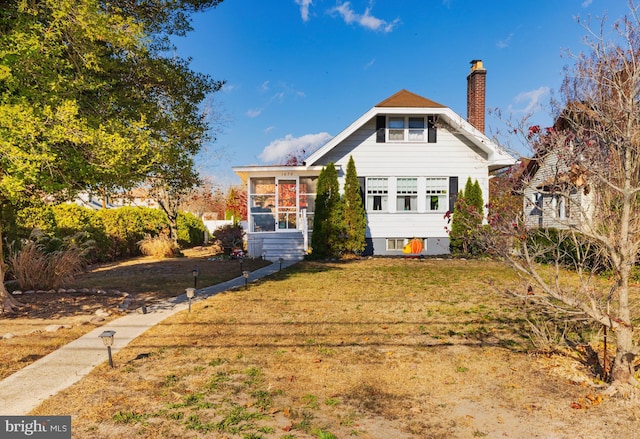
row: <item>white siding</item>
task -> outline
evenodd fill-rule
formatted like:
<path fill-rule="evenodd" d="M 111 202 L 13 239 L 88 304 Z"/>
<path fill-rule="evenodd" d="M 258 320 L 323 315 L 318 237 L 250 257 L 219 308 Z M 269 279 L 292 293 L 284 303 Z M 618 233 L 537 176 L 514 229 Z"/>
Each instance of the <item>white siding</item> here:
<path fill-rule="evenodd" d="M 395 177 L 458 177 L 459 190 L 463 189 L 468 177 L 479 182 L 486 204 L 488 193 L 488 165 L 486 155 L 459 136 L 444 128 L 438 128 L 437 143 L 376 143 L 375 128 L 375 119 L 372 119 L 339 144 L 324 157 L 321 164 L 335 163 L 345 170 L 350 156 L 353 156 L 359 177 L 390 177 L 389 186 L 389 201 L 390 211 L 395 209 Z M 388 213 L 368 212 L 368 225 L 367 238 L 402 237 L 408 238 L 448 237 L 446 230 L 447 222 L 443 212 L 434 213 L 425 211 L 424 191 L 419 191 L 418 212 L 400 212 Z M 341 189 L 344 184 L 344 175 L 342 171 L 339 175 Z"/>

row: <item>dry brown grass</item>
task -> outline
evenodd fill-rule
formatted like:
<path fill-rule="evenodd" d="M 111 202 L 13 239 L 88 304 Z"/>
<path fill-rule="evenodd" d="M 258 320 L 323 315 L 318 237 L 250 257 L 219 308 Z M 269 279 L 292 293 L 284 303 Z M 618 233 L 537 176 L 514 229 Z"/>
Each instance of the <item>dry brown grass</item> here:
<path fill-rule="evenodd" d="M 82 272 L 86 264 L 82 249 L 77 246 L 73 246 L 50 252 L 45 252 L 42 244 L 29 240 L 21 249 L 12 253 L 8 260 L 8 266 L 22 289 L 56 289 L 64 283 L 73 281 L 78 274 Z"/>
<path fill-rule="evenodd" d="M 532 356 L 520 304 L 489 284 L 505 288 L 518 282 L 512 272 L 499 263 L 487 261 L 377 259 L 344 263 L 302 263 L 246 290 L 224 293 L 195 305 L 191 313 L 182 312 L 157 325 L 116 355 L 114 370 L 102 365 L 82 381 L 45 402 L 33 414 L 72 414 L 74 436 L 97 438 L 133 436 L 148 438 L 349 438 L 467 438 L 471 437 L 584 438 L 633 435 L 636 403 L 593 399 L 597 391 L 584 366 L 569 356 Z M 623 415 L 611 418 L 614 409 Z"/>
<path fill-rule="evenodd" d="M 148 235 L 141 241 L 138 244 L 143 255 L 147 256 L 151 256 L 159 258 L 165 258 L 174 257 L 179 254 L 180 250 L 175 242 L 167 236 L 163 235 L 153 236 Z"/>
<path fill-rule="evenodd" d="M 142 304 L 176 296 L 183 293 L 186 287 L 193 286 L 192 268 L 199 268 L 198 287 L 208 286 L 240 276 L 239 261 L 209 259 L 217 253 L 216 248 L 204 247 L 184 251 L 185 256 L 180 258 L 164 259 L 145 257 L 91 267 L 87 272 L 77 277 L 68 287 L 106 290 L 108 293 L 40 293 L 16 296 L 24 304 L 15 313 L 0 314 L 0 380 L 67 343 L 88 332 L 92 329 L 124 314 L 119 308 L 126 298 L 113 290 L 129 293 L 126 299 L 131 300 L 129 311 L 133 311 Z M 89 323 L 97 309 L 107 310 L 110 314 L 103 322 Z M 245 260 L 244 269 L 254 270 L 269 263 L 261 260 Z M 46 332 L 45 327 L 52 325 L 70 325 L 71 329 L 62 329 L 55 332 Z M 1 339 L 6 334 L 14 334 L 13 338 Z"/>

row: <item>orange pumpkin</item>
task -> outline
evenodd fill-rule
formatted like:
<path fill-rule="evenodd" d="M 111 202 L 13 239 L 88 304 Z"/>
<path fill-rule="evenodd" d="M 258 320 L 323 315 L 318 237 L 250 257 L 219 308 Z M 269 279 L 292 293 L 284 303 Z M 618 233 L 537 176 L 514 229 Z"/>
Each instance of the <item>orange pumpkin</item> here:
<path fill-rule="evenodd" d="M 422 252 L 423 248 L 423 242 L 422 240 L 417 238 L 413 238 L 404 246 L 402 252 L 406 254 L 418 254 Z"/>

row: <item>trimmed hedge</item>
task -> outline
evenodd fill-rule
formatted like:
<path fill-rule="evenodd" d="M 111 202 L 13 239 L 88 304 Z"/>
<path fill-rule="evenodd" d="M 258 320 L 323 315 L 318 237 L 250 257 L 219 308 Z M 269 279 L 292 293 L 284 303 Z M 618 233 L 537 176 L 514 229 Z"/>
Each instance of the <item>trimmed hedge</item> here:
<path fill-rule="evenodd" d="M 47 236 L 60 239 L 73 236 L 79 232 L 84 232 L 96 245 L 89 257 L 91 262 L 117 259 L 141 255 L 138 243 L 148 236 L 169 235 L 169 226 L 166 215 L 161 210 L 145 207 L 134 207 L 128 206 L 112 209 L 102 209 L 97 211 L 74 204 L 60 204 L 26 208 L 19 211 L 16 220 L 19 238 L 27 239 L 35 228 Z M 178 244 L 183 247 L 201 245 L 204 241 L 205 226 L 202 220 L 189 213 L 180 213 L 178 217 Z"/>
<path fill-rule="evenodd" d="M 204 244 L 204 237 L 206 228 L 202 219 L 188 212 L 179 212 L 177 219 L 178 235 L 178 244 L 182 247 L 190 247 Z"/>

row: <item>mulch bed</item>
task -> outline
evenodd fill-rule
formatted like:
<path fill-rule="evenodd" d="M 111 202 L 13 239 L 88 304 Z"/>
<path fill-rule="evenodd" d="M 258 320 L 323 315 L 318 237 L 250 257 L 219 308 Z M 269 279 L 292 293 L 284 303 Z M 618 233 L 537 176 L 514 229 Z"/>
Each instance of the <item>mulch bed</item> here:
<path fill-rule="evenodd" d="M 46 319 L 53 319 L 83 314 L 84 315 L 93 314 L 99 309 L 104 309 L 108 310 L 113 314 L 124 301 L 126 298 L 121 292 L 90 292 L 37 292 L 28 294 L 24 294 L 13 296 L 25 306 L 17 307 L 14 312 L 2 314 L 2 318 L 7 319 L 37 318 Z"/>

